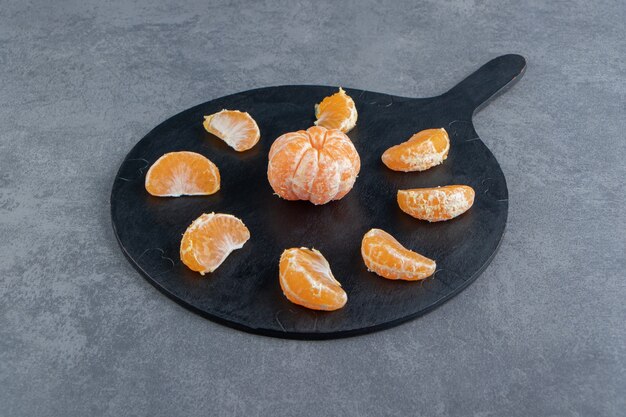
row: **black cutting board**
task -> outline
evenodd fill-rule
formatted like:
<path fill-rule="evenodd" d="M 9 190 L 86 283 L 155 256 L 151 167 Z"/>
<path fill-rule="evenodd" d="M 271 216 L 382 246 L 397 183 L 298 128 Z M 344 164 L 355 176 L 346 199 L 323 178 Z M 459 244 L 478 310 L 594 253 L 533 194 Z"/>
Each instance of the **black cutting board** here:
<path fill-rule="evenodd" d="M 149 282 L 178 303 L 207 318 L 243 330 L 271 336 L 306 339 L 337 338 L 385 329 L 416 317 L 442 304 L 473 282 L 495 256 L 506 225 L 508 209 L 508 193 L 505 178 L 496 159 L 477 135 L 471 120 L 476 110 L 520 77 L 526 67 L 524 57 L 506 54 L 489 62 L 445 94 L 431 98 L 407 98 L 349 88 L 345 89 L 357 104 L 358 125 L 348 134 L 361 156 L 361 171 L 352 191 L 344 199 L 317 207 L 308 202 L 287 202 L 274 195 L 266 176 L 268 151 L 273 141 L 283 133 L 309 128 L 314 122 L 314 105 L 337 90 L 337 86 L 281 86 L 256 89 L 212 100 L 184 111 L 161 123 L 136 144 L 122 163 L 112 189 L 111 204 L 113 227 L 124 254 Z M 349 296 L 346 307 L 334 312 L 317 312 L 292 304 L 282 294 L 278 279 L 278 261 L 283 250 L 292 247 L 315 247 L 328 259 L 334 274 Z M 203 277 L 187 268 L 179 259 L 179 243 L 185 230 L 201 213 L 224 212 L 242 218 L 252 235 L 243 248 L 232 253 L 216 271 Z M 221 190 L 212 196 L 169 198 L 152 197 L 143 188 L 147 168 L 166 152 L 189 150 L 205 155 L 219 167 L 222 179 Z M 388 231 L 407 247 L 437 261 L 436 275 L 420 282 L 389 281 L 367 271 L 360 254 L 361 237 L 372 227 Z M 430 224 L 408 216 L 397 207 L 396 190 L 453 184 L 468 184 L 476 190 L 475 204 L 467 213 L 450 221 Z M 403 173 L 390 171 L 380 162 L 383 151 L 405 140 L 422 129 L 445 127 L 452 143 L 446 162 L 425 172 Z M 260 126 L 261 140 L 253 149 L 239 154 L 202 128 L 203 117 L 226 108 L 249 112 Z"/>

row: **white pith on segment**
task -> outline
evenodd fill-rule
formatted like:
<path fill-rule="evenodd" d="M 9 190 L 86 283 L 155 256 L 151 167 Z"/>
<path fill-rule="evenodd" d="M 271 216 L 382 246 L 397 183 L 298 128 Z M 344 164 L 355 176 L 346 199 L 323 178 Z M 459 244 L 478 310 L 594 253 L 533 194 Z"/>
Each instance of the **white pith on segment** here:
<path fill-rule="evenodd" d="M 216 213 L 211 213 L 207 214 L 203 214 L 192 223 L 185 232 L 181 244 L 180 254 L 182 259 L 185 254 L 190 253 L 198 264 L 205 268 L 198 272 L 202 275 L 213 272 L 221 265 L 231 252 L 242 247 L 250 239 L 250 234 L 247 228 L 241 220 L 234 216 L 228 214 Z M 190 234 L 198 229 L 214 227 L 218 233 L 214 233 L 214 237 L 206 237 L 200 240 L 193 240 Z M 238 239 L 234 235 L 219 227 L 220 223 L 225 223 L 232 222 L 236 223 L 243 233 L 243 237 Z"/>
<path fill-rule="evenodd" d="M 422 220 L 432 221 L 448 220 L 456 217 L 467 211 L 474 204 L 473 191 L 469 200 L 465 192 L 468 188 L 455 186 L 447 186 L 443 187 L 405 190 L 398 190 L 398 197 L 406 198 L 406 203 L 407 207 L 400 208 L 412 216 Z M 437 212 L 443 214 L 442 219 L 436 219 Z"/>
<path fill-rule="evenodd" d="M 395 280 L 399 279 L 412 281 L 424 279 L 430 276 L 435 272 L 436 266 L 436 262 L 404 247 L 392 236 L 383 230 L 377 229 L 372 229 L 363 237 L 361 248 L 361 253 L 368 270 L 373 272 L 385 278 Z M 390 266 L 381 261 L 385 258 L 394 260 Z"/>
<path fill-rule="evenodd" d="M 334 310 L 343 307 L 347 301 L 347 294 L 341 289 L 341 285 L 334 277 L 327 261 L 320 252 L 314 249 L 302 248 L 291 248 L 285 250 L 282 254 L 280 259 L 279 278 L 280 284 L 284 294 L 290 301 L 308 308 L 327 311 Z M 295 273 L 306 281 L 307 286 L 298 292 L 291 287 L 287 274 L 292 275 Z M 333 305 L 321 304 L 322 295 L 327 295 L 333 298 L 337 302 Z M 302 297 L 302 291 L 307 291 L 309 295 L 321 301 L 313 302 Z"/>
<path fill-rule="evenodd" d="M 179 161 L 166 175 L 162 175 L 161 180 L 165 180 L 167 192 L 164 193 L 152 194 L 161 197 L 179 197 L 183 195 L 191 196 L 196 195 L 209 195 L 217 192 L 220 188 L 220 184 L 219 171 L 213 162 L 202 155 L 192 152 L 183 151 L 166 153 L 162 156 L 151 166 L 146 174 L 145 182 L 146 188 L 153 182 L 153 176 L 156 171 L 163 162 L 169 159 L 184 159 L 185 162 Z M 204 177 L 211 177 L 215 188 L 210 190 L 203 190 L 198 185 L 198 180 Z M 205 167 L 198 169 L 198 165 Z"/>
<path fill-rule="evenodd" d="M 208 131 L 217 136 L 234 149 L 238 151 L 244 151 L 253 147 L 260 140 L 260 132 L 255 120 L 247 113 L 235 110 L 224 110 L 209 116 L 205 116 L 204 128 Z M 238 120 L 231 116 L 235 114 L 242 114 L 247 117 L 243 120 Z"/>

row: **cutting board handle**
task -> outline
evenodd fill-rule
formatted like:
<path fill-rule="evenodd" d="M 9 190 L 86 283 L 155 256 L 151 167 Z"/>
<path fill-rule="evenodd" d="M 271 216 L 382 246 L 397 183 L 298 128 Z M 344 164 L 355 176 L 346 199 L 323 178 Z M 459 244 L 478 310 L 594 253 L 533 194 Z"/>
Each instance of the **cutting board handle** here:
<path fill-rule="evenodd" d="M 514 54 L 508 54 L 497 57 L 485 64 L 446 93 L 444 94 L 455 101 L 463 103 L 466 108 L 471 111 L 470 116 L 486 105 L 489 101 L 508 89 L 523 75 L 526 67 L 526 61 L 523 56 Z"/>

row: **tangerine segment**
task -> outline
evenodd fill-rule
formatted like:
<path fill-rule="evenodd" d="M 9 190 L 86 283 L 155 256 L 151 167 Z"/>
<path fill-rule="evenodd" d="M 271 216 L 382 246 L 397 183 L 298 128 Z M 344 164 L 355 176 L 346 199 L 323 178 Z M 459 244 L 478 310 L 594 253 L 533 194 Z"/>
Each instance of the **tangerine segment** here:
<path fill-rule="evenodd" d="M 385 151 L 382 156 L 383 163 L 389 168 L 395 171 L 411 172 L 414 171 L 423 171 L 442 163 L 447 157 L 450 146 L 449 136 L 444 128 L 438 129 L 429 129 L 421 131 L 415 134 L 407 141 L 398 145 L 393 146 Z"/>
<path fill-rule="evenodd" d="M 345 133 L 349 132 L 356 124 L 358 116 L 355 104 L 351 97 L 346 94 L 344 90 L 340 86 L 339 92 L 325 98 L 320 103 L 315 105 L 315 112 L 316 120 L 315 125 L 324 127 L 328 129 L 338 129 Z"/>
<path fill-rule="evenodd" d="M 235 150 L 240 152 L 251 149 L 260 139 L 260 132 L 257 123 L 248 113 L 235 110 L 222 110 L 222 111 L 205 117 L 203 124 L 204 128 L 210 133 L 220 138 Z"/>
<path fill-rule="evenodd" d="M 291 302 L 311 309 L 318 310 L 333 311 L 341 308 L 347 303 L 347 295 L 333 275 L 328 262 L 320 252 L 314 249 L 300 248 L 285 249 L 281 256 L 279 266 L 279 280 L 281 288 L 284 294 Z"/>
<path fill-rule="evenodd" d="M 402 211 L 418 219 L 425 220 L 430 222 L 445 221 L 456 217 L 462 214 L 471 208 L 473 204 L 475 195 L 473 188 L 465 185 L 452 185 L 448 186 L 431 188 L 423 188 L 404 190 L 398 190 L 397 197 L 398 204 Z"/>
<path fill-rule="evenodd" d="M 215 271 L 224 261 L 232 251 L 239 249 L 250 239 L 249 231 L 242 221 L 234 216 L 227 214 L 211 213 L 201 215 L 188 227 L 183 236 L 180 248 L 180 255 L 182 262 L 192 270 L 198 272 L 202 275 Z"/>
<path fill-rule="evenodd" d="M 382 277 L 393 280 L 402 280 L 413 281 L 425 279 L 433 274 L 436 268 L 436 262 L 404 247 L 392 236 L 388 233 L 380 229 L 372 229 L 364 235 L 362 242 L 361 249 L 362 257 L 369 271 L 372 271 Z"/>
<path fill-rule="evenodd" d="M 145 180 L 145 188 L 151 195 L 161 197 L 177 197 L 183 195 L 210 195 L 220 190 L 220 174 L 216 165 L 204 156 L 193 152 L 182 151 L 167 153 L 160 157 L 148 170 Z"/>
<path fill-rule="evenodd" d="M 314 126 L 304 131 L 300 131 L 287 133 L 278 138 L 272 145 L 269 153 L 268 174 L 268 180 L 277 195 L 288 200 L 307 200 L 317 205 L 327 203 L 332 200 L 338 200 L 344 197 L 352 188 L 360 169 L 360 158 L 353 144 L 345 134 L 336 129 L 330 130 L 320 126 Z"/>

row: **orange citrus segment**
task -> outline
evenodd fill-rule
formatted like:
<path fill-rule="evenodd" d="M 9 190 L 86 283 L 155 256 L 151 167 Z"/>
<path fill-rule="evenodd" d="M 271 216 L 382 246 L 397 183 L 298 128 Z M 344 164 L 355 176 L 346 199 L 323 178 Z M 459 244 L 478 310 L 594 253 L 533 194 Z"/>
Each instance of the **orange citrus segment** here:
<path fill-rule="evenodd" d="M 240 219 L 228 214 L 212 213 L 201 215 L 188 227 L 183 236 L 180 248 L 180 255 L 182 262 L 192 270 L 198 272 L 202 275 L 215 271 L 224 261 L 232 251 L 239 249 L 249 240 L 250 236 L 249 230 Z"/>
<path fill-rule="evenodd" d="M 395 280 L 405 280 L 412 281 L 425 279 L 433 274 L 436 268 L 436 262 L 406 248 L 402 245 L 392 236 L 383 230 L 377 229 L 372 229 L 364 235 L 362 242 L 361 249 L 362 257 L 368 269 L 385 278 Z"/>
<path fill-rule="evenodd" d="M 449 136 L 444 128 L 438 129 L 429 129 L 418 132 L 405 142 L 387 149 L 382 156 L 383 163 L 389 168 L 396 171 L 410 172 L 413 171 L 423 171 L 442 163 L 447 157 L 450 146 Z"/>
<path fill-rule="evenodd" d="M 208 195 L 217 192 L 220 188 L 220 174 L 216 165 L 204 156 L 196 153 L 183 151 L 168 153 L 162 156 L 151 166 L 146 175 L 145 182 L 145 188 L 151 195 L 161 197 L 177 197 L 183 195 Z"/>
<path fill-rule="evenodd" d="M 470 209 L 474 202 L 475 192 L 471 187 L 464 185 L 451 185 L 442 187 L 399 190 L 397 194 L 397 198 L 398 204 L 402 211 L 418 219 L 434 222 L 448 220 L 457 217 Z"/>
<path fill-rule="evenodd" d="M 338 129 L 345 133 L 349 132 L 356 124 L 358 115 L 355 104 L 351 97 L 346 94 L 344 90 L 340 87 L 339 92 L 327 97 L 323 99 L 321 103 L 315 105 L 315 112 L 316 120 L 315 125 L 322 126 L 328 129 Z"/>
<path fill-rule="evenodd" d="M 336 129 L 330 130 L 320 126 L 315 126 L 303 131 L 286 133 L 280 137 L 273 143 L 269 153 L 268 174 L 268 180 L 277 195 L 288 200 L 307 200 L 317 205 L 343 198 L 352 188 L 360 169 L 360 158 L 353 144 L 345 134 Z"/>
<path fill-rule="evenodd" d="M 282 290 L 286 297 L 293 303 L 312 309 L 330 311 L 342 308 L 347 303 L 347 295 L 333 275 L 328 262 L 318 250 L 304 248 L 291 248 L 284 251 L 281 256 L 279 266 L 279 279 Z"/>
<path fill-rule="evenodd" d="M 257 123 L 248 113 L 235 110 L 223 110 L 219 112 L 205 117 L 203 124 L 204 128 L 210 133 L 221 139 L 231 147 L 239 152 L 247 150 L 253 147 L 260 140 L 260 132 Z"/>

